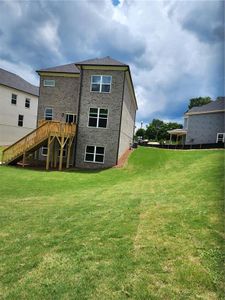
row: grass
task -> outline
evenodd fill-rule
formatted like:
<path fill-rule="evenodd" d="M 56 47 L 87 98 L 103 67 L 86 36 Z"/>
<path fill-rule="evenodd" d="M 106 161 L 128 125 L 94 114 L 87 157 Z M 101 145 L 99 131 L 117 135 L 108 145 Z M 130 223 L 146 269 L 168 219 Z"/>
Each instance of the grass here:
<path fill-rule="evenodd" d="M 140 148 L 131 154 L 128 165 L 122 169 L 111 169 L 99 172 L 43 172 L 11 167 L 0 167 L 1 184 L 0 188 L 1 240 L 0 273 L 1 279 L 0 298 L 7 299 L 155 299 L 224 299 L 223 245 L 224 232 L 223 225 L 224 171 L 224 150 L 196 151 L 175 151 L 158 149 Z"/>

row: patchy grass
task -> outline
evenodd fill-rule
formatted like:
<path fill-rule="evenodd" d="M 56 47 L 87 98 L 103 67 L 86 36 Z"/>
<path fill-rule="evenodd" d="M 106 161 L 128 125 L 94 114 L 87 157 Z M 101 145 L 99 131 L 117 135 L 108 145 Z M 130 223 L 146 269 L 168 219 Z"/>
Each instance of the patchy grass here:
<path fill-rule="evenodd" d="M 223 281 L 224 277 L 223 260 L 223 237 L 224 159 L 224 151 L 180 151 L 140 148 L 131 154 L 128 165 L 123 169 L 112 169 L 99 172 L 40 172 L 11 167 L 0 167 L 1 184 L 0 188 L 1 222 L 0 226 L 1 244 L 0 268 L 1 284 L 0 298 L 5 299 L 179 299 L 223 299 L 224 295 Z"/>

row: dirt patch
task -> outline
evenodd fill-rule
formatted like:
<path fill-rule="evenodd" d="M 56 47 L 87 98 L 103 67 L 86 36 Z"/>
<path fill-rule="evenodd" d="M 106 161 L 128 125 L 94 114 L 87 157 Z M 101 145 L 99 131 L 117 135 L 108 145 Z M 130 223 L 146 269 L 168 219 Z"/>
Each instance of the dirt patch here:
<path fill-rule="evenodd" d="M 120 158 L 118 161 L 118 163 L 115 167 L 114 165 L 114 168 L 120 168 L 124 167 L 126 163 L 128 160 L 130 154 L 132 153 L 133 149 L 128 149 Z"/>

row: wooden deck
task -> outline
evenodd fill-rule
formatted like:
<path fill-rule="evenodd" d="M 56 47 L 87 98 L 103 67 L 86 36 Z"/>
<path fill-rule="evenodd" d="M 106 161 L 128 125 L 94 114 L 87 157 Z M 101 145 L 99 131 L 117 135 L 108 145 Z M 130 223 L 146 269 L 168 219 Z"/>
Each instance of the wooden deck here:
<path fill-rule="evenodd" d="M 41 121 L 39 124 L 40 126 L 10 146 L 3 150 L 2 157 L 2 162 L 7 165 L 16 162 L 22 158 L 23 160 L 22 166 L 25 166 L 25 161 L 27 154 L 34 152 L 42 146 L 47 143 L 48 149 L 46 160 L 46 168 L 48 171 L 50 162 L 51 161 L 52 165 L 57 166 L 57 159 L 58 155 L 56 155 L 56 143 L 58 143 L 60 151 L 59 160 L 59 170 L 63 169 L 62 168 L 63 156 L 63 150 L 65 145 L 67 144 L 67 158 L 66 167 L 68 168 L 70 163 L 71 149 L 72 145 L 76 132 L 76 124 L 72 124 L 64 123 L 56 121 Z"/>

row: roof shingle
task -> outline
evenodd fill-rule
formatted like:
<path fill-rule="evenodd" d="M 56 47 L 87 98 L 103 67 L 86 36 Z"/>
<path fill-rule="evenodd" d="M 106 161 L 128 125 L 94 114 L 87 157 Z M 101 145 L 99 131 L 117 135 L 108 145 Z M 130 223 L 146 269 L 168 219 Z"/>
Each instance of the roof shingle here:
<path fill-rule="evenodd" d="M 223 110 L 225 109 L 225 97 L 219 97 L 218 99 L 207 104 L 202 106 L 196 107 L 191 108 L 187 113 L 188 114 L 195 113 L 210 112 L 214 111 Z"/>
<path fill-rule="evenodd" d="M 75 63 L 71 63 L 71 64 L 62 65 L 58 66 L 45 69 L 38 70 L 37 72 L 49 72 L 62 73 L 79 74 L 80 72 L 80 70 L 76 67 Z"/>
<path fill-rule="evenodd" d="M 97 58 L 81 61 L 76 63 L 76 65 L 94 65 L 111 66 L 129 66 L 119 61 L 114 59 L 109 56 L 107 56 L 102 58 Z"/>
<path fill-rule="evenodd" d="M 21 91 L 26 92 L 33 95 L 38 96 L 39 96 L 39 89 L 38 87 L 31 84 L 19 76 L 15 74 L 0 68 L 0 84 L 13 88 L 14 88 Z"/>

